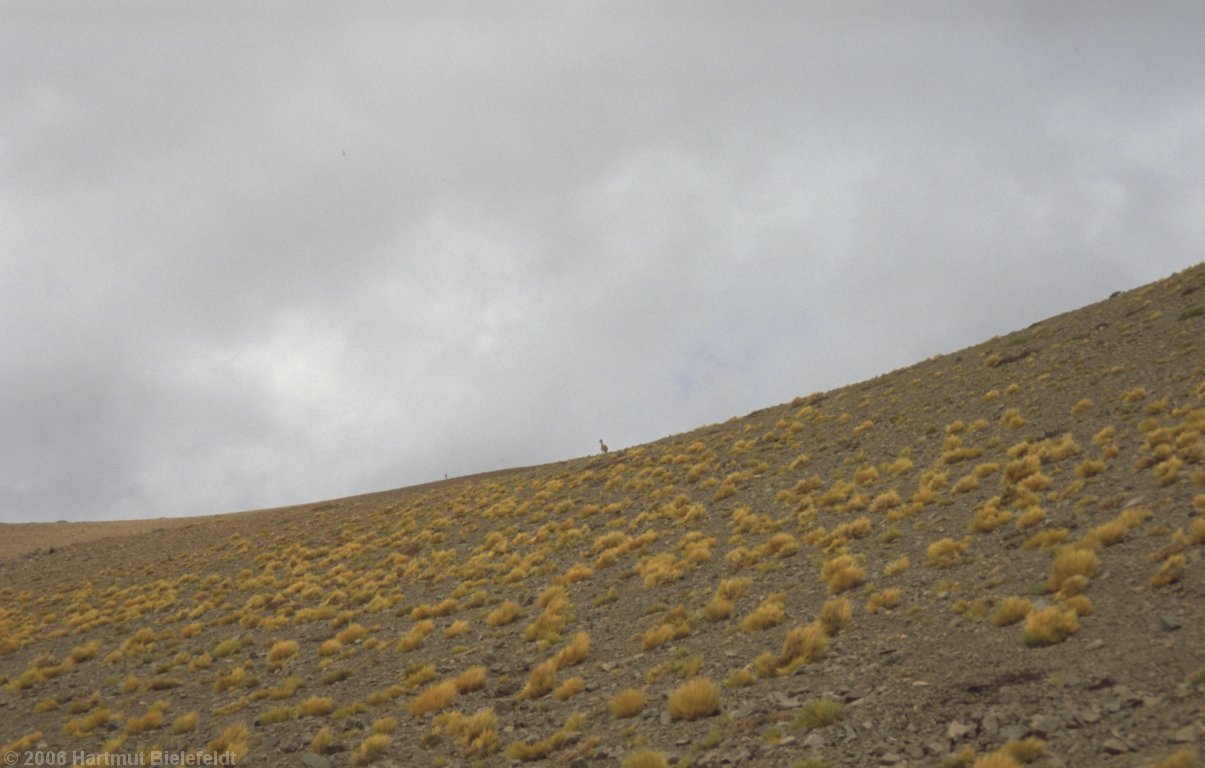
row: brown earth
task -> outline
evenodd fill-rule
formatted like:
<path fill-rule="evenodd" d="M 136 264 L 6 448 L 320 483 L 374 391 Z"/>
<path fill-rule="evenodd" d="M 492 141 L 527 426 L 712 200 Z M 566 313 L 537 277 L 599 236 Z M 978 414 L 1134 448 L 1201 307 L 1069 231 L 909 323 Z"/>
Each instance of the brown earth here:
<path fill-rule="evenodd" d="M 1205 370 L 1202 353 L 1205 265 L 1158 282 L 967 349 L 863 382 L 612 454 L 301 506 L 204 519 L 0 528 L 0 745 L 33 761 L 54 754 L 233 753 L 246 765 L 506 765 L 527 760 L 554 765 L 799 766 L 1193 766 L 1205 732 L 1205 583 L 1200 566 L 1205 533 Z M 670 696 L 694 677 L 713 682 L 719 700 L 685 713 Z M 646 702 L 633 717 L 614 718 L 609 704 L 624 689 L 642 689 Z M 1074 561 L 1082 575 L 1066 580 L 1056 570 Z M 1003 620 L 1005 602 L 1021 606 L 1014 624 Z M 512 603 L 518 618 L 506 623 L 499 609 Z"/>

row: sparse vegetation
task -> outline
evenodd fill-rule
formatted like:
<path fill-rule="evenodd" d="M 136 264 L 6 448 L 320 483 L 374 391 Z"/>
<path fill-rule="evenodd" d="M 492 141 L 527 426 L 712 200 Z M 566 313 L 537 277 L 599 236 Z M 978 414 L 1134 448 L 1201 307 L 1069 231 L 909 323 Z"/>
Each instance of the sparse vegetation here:
<path fill-rule="evenodd" d="M 0 671 L 9 751 L 76 749 L 115 754 L 181 746 L 268 763 L 278 743 L 327 755 L 337 764 L 404 764 L 418 748 L 433 765 L 488 765 L 499 760 L 677 765 L 729 758 L 797 765 L 918 763 L 953 766 L 1090 762 L 1114 753 L 1127 765 L 1190 765 L 1188 729 L 1205 675 L 1193 656 L 1199 627 L 1190 609 L 1205 541 L 1205 384 L 1196 314 L 1175 322 L 1205 286 L 1205 266 L 1167 287 L 1104 302 L 1082 320 L 1072 314 L 900 372 L 645 445 L 534 468 L 212 523 L 196 522 L 175 540 L 158 531 L 123 550 L 122 568 L 68 567 L 47 552 L 25 553 L 0 586 Z M 1050 745 L 1034 737 L 1041 718 L 1064 699 L 1076 702 Z M 1135 711 L 1159 738 L 1129 740 Z M 968 711 L 966 702 L 990 689 L 993 704 Z M 905 731 L 898 712 L 923 711 Z"/>

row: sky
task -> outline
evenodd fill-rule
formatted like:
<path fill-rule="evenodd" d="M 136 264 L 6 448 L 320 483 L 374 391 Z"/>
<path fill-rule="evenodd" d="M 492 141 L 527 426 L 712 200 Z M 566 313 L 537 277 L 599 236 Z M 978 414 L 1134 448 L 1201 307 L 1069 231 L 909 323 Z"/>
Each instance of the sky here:
<path fill-rule="evenodd" d="M 209 514 L 322 500 L 488 470 L 562 460 L 654 440 L 953 351 L 1198 263 L 1205 229 L 1205 5 L 1198 2 L 456 2 L 94 2 L 0 0 L 0 521 L 98 520 Z"/>

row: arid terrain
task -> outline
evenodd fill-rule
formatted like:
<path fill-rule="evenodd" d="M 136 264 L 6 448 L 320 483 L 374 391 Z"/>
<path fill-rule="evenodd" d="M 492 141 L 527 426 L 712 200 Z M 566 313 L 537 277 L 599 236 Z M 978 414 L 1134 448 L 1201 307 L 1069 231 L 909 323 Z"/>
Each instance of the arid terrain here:
<path fill-rule="evenodd" d="M 0 750 L 22 765 L 161 763 L 273 766 L 437 766 L 538 764 L 588 766 L 946 766 L 1196 766 L 1205 736 L 1205 352 L 1205 264 L 967 349 L 861 382 L 623 451 L 318 504 L 186 520 L 0 527 Z"/>

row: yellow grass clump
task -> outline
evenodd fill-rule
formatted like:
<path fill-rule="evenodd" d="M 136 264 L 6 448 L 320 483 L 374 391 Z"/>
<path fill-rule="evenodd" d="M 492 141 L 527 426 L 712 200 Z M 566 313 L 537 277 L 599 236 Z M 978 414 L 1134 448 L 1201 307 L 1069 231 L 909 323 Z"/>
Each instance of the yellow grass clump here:
<path fill-rule="evenodd" d="M 150 710 L 142 715 L 128 718 L 125 730 L 125 736 L 136 736 L 145 732 L 159 728 L 165 721 L 164 712 L 168 706 L 166 702 L 160 702 L 152 706 Z"/>
<path fill-rule="evenodd" d="M 856 587 L 865 580 L 865 572 L 858 564 L 856 559 L 851 555 L 839 555 L 827 561 L 822 565 L 821 576 L 830 594 L 837 594 Z"/>
<path fill-rule="evenodd" d="M 704 609 L 704 615 L 707 620 L 711 622 L 716 622 L 725 620 L 730 618 L 733 612 L 733 605 L 731 601 L 725 599 L 717 594 L 707 603 Z"/>
<path fill-rule="evenodd" d="M 301 702 L 298 706 L 298 710 L 302 716 L 320 716 L 328 714 L 333 711 L 334 707 L 332 698 L 324 697 L 312 696 Z"/>
<path fill-rule="evenodd" d="M 319 755 L 324 754 L 333 742 L 333 733 L 329 726 L 323 725 L 312 739 L 309 746 L 309 750 L 314 753 Z"/>
<path fill-rule="evenodd" d="M 554 751 L 562 747 L 568 738 L 564 731 L 558 731 L 546 738 L 532 742 L 522 741 L 514 741 L 507 747 L 505 754 L 509 759 L 525 762 L 531 762 L 545 758 Z"/>
<path fill-rule="evenodd" d="M 524 688 L 516 695 L 519 700 L 535 700 L 554 690 L 558 666 L 555 659 L 549 659 L 534 667 Z"/>
<path fill-rule="evenodd" d="M 499 749 L 498 718 L 493 708 L 485 708 L 468 717 L 455 711 L 443 714 L 436 718 L 436 725 L 443 728 L 456 739 L 461 752 L 467 757 L 481 757 L 494 753 Z"/>
<path fill-rule="evenodd" d="M 853 613 L 853 604 L 848 598 L 829 598 L 821 608 L 818 620 L 828 636 L 834 636 L 852 621 Z"/>
<path fill-rule="evenodd" d="M 1076 468 L 1075 472 L 1076 476 L 1082 479 L 1090 478 L 1100 474 L 1105 470 L 1106 466 L 1105 462 L 1101 460 L 1088 459 L 1084 459 Z"/>
<path fill-rule="evenodd" d="M 406 707 L 411 716 L 420 717 L 429 713 L 443 710 L 452 704 L 458 693 L 455 680 L 446 680 L 429 686 L 409 701 Z"/>
<path fill-rule="evenodd" d="M 391 735 L 376 733 L 366 737 L 353 752 L 351 760 L 354 765 L 365 765 L 375 761 L 385 753 L 392 741 Z"/>
<path fill-rule="evenodd" d="M 676 689 L 668 696 L 667 709 L 672 718 L 680 720 L 694 720 L 716 714 L 720 710 L 719 689 L 707 678 L 695 678 Z"/>
<path fill-rule="evenodd" d="M 1171 554 L 1163 561 L 1158 571 L 1149 581 L 1150 586 L 1156 588 L 1165 586 L 1177 582 L 1183 577 L 1187 564 L 1187 558 L 1182 554 Z"/>
<path fill-rule="evenodd" d="M 1020 622 L 1033 610 L 1033 604 L 1026 598 L 1015 596 L 1009 596 L 1003 600 L 992 617 L 992 623 L 997 626 L 1008 626 Z"/>
<path fill-rule="evenodd" d="M 640 689 L 626 689 L 618 692 L 610 699 L 608 706 L 611 716 L 616 719 L 630 718 L 639 714 L 644 708 L 646 700 L 646 693 Z"/>
<path fill-rule="evenodd" d="M 271 663 L 276 663 L 284 661 L 297 655 L 299 651 L 299 645 L 296 641 L 290 640 L 283 640 L 273 644 L 267 655 L 267 660 Z"/>
<path fill-rule="evenodd" d="M 789 674 L 800 665 L 823 659 L 828 653 L 828 633 L 824 625 L 819 621 L 815 621 L 805 626 L 792 628 L 787 634 L 777 660 L 777 674 Z"/>
<path fill-rule="evenodd" d="M 580 677 L 573 677 L 566 680 L 553 691 L 553 697 L 558 701 L 563 702 L 576 695 L 584 690 L 584 680 Z"/>
<path fill-rule="evenodd" d="M 1042 610 L 1029 613 L 1026 618 L 1022 638 L 1025 645 L 1032 647 L 1046 646 L 1060 643 L 1079 630 L 1079 626 L 1076 611 L 1057 606 L 1052 606 Z"/>
<path fill-rule="evenodd" d="M 1049 580 L 1049 588 L 1056 593 L 1062 590 L 1066 581 L 1072 577 L 1079 576 L 1089 579 L 1096 574 L 1100 566 L 1100 560 L 1092 550 L 1072 547 L 1064 547 L 1057 552 L 1051 564 L 1051 574 Z"/>
<path fill-rule="evenodd" d="M 1027 530 L 1040 524 L 1045 521 L 1047 517 L 1046 512 L 1039 506 L 1035 505 L 1026 509 L 1017 519 L 1015 524 L 1018 530 Z"/>
<path fill-rule="evenodd" d="M 739 578 L 725 579 L 720 582 L 716 592 L 718 596 L 730 601 L 738 599 L 748 593 L 752 585 L 752 579 L 741 577 Z"/>
<path fill-rule="evenodd" d="M 648 748 L 640 748 L 628 754 L 624 759 L 622 764 L 622 768 L 668 768 L 668 762 L 665 756 L 659 752 Z"/>
<path fill-rule="evenodd" d="M 462 694 L 482 689 L 486 683 L 488 673 L 486 667 L 482 666 L 475 666 L 467 669 L 454 678 L 454 682 L 457 692 Z"/>
<path fill-rule="evenodd" d="M 929 546 L 926 553 L 927 563 L 931 566 L 942 568 L 949 568 L 954 567 L 962 563 L 964 554 L 969 544 L 968 540 L 958 541 L 947 537 L 934 542 Z"/>
<path fill-rule="evenodd" d="M 486 620 L 487 626 L 492 627 L 504 626 L 513 622 L 521 615 L 521 607 L 517 602 L 511 601 L 506 601 L 493 610 L 487 615 Z"/>
<path fill-rule="evenodd" d="M 769 596 L 759 605 L 757 609 L 742 620 L 741 627 L 745 632 L 750 633 L 764 630 L 782 623 L 785 617 L 784 607 L 786 599 L 786 593 L 774 593 Z"/>
<path fill-rule="evenodd" d="M 249 751 L 249 731 L 245 723 L 235 723 L 224 729 L 220 735 L 208 744 L 210 754 L 216 756 L 229 754 L 230 758 L 236 763 L 241 763 Z"/>
<path fill-rule="evenodd" d="M 1152 764 L 1149 768 L 1198 768 L 1197 751 L 1192 747 L 1185 746 L 1179 749 L 1174 753 L 1156 763 Z"/>
<path fill-rule="evenodd" d="M 797 713 L 793 723 L 798 727 L 805 727 L 811 729 L 824 728 L 833 725 L 841 720 L 844 710 L 842 702 L 832 699 L 816 699 L 805 702 Z"/>
<path fill-rule="evenodd" d="M 891 587 L 872 593 L 869 597 L 867 603 L 867 612 L 874 615 L 879 610 L 891 610 L 898 606 L 902 598 L 902 589 L 897 587 Z"/>
<path fill-rule="evenodd" d="M 553 658 L 558 670 L 581 663 L 589 655 L 590 643 L 589 633 L 583 631 L 576 633 L 564 647 Z"/>
<path fill-rule="evenodd" d="M 390 717 L 383 717 L 373 722 L 371 729 L 373 733 L 380 734 L 391 735 L 396 729 L 397 723 L 396 718 Z"/>

